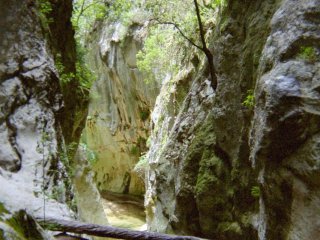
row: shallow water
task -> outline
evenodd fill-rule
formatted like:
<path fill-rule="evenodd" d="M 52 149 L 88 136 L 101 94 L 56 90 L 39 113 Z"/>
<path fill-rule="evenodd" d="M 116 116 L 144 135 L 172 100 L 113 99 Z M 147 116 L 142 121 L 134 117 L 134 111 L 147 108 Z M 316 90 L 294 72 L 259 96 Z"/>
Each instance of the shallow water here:
<path fill-rule="evenodd" d="M 146 230 L 146 224 L 144 208 L 143 203 L 143 199 L 138 198 L 126 195 L 110 193 L 102 193 L 102 202 L 104 211 L 111 226 L 125 228 L 133 230 Z"/>

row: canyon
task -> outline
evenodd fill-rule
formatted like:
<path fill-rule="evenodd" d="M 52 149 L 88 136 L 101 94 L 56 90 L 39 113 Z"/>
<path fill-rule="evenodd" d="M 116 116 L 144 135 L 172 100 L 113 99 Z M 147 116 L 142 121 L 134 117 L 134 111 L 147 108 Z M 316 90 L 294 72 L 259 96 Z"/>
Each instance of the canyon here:
<path fill-rule="evenodd" d="M 54 234 L 42 228 L 36 219 L 55 218 L 66 220 L 78 219 L 84 222 L 179 235 L 188 235 L 208 239 L 307 240 L 319 238 L 320 177 L 320 109 L 320 0 L 270 0 L 244 1 L 229 0 L 216 9 L 205 25 L 207 45 L 212 54 L 218 85 L 213 90 L 208 61 L 202 52 L 184 43 L 187 47 L 175 73 L 169 72 L 155 81 L 146 81 L 148 74 L 139 68 L 139 53 L 144 50 L 148 39 L 150 19 L 138 6 L 129 10 L 130 21 L 120 17 L 114 19 L 107 14 L 92 25 L 84 42 L 84 61 L 96 79 L 88 89 L 77 82 L 77 47 L 71 22 L 73 5 L 71 0 L 49 1 L 51 9 L 48 14 L 41 8 L 43 1 L 0 0 L 0 23 L 0 143 L 0 239 L 53 239 Z M 151 69 L 159 77 L 160 61 L 159 68 Z M 204 1 L 203 8 L 213 1 Z"/>

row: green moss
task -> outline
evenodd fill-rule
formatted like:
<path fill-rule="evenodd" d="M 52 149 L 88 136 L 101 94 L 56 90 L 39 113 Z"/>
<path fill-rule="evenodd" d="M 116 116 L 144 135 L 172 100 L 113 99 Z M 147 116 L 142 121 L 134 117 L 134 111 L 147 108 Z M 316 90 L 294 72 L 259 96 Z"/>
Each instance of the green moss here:
<path fill-rule="evenodd" d="M 223 222 L 218 225 L 218 229 L 217 229 L 218 231 L 223 233 L 228 232 L 230 234 L 235 233 L 233 234 L 239 235 L 237 234 L 242 234 L 242 231 L 240 225 L 236 222 Z"/>
<path fill-rule="evenodd" d="M 22 240 L 42 240 L 43 238 L 42 231 L 40 227 L 35 221 L 33 218 L 28 215 L 27 215 L 25 211 L 21 210 L 13 215 L 13 216 L 5 221 L 5 224 L 12 229 L 13 235 L 13 239 Z"/>
<path fill-rule="evenodd" d="M 1 217 L 5 214 L 9 213 L 5 207 L 4 207 L 3 203 L 0 203 L 0 220 L 2 220 L 2 218 Z"/>
<path fill-rule="evenodd" d="M 312 46 L 302 46 L 304 47 L 300 47 L 298 54 L 297 53 L 298 58 L 308 62 L 313 62 L 317 61 L 318 57 L 317 55 L 316 48 Z"/>
<path fill-rule="evenodd" d="M 41 222 L 41 226 L 45 229 L 49 230 L 54 231 L 59 229 L 59 225 L 57 223 L 47 222 Z"/>
<path fill-rule="evenodd" d="M 217 181 L 217 178 L 211 175 L 206 172 L 199 174 L 196 185 L 196 194 L 198 195 L 207 192 L 209 190 L 209 186 L 213 183 Z"/>
<path fill-rule="evenodd" d="M 211 117 L 210 116 L 196 132 L 195 138 L 192 141 L 191 145 L 189 149 L 189 151 L 192 155 L 192 153 L 198 151 L 196 150 L 200 148 L 202 149 L 209 146 L 214 144 L 216 139 L 215 140 L 215 136 L 213 133 L 214 131 L 212 121 L 213 121 Z"/>
<path fill-rule="evenodd" d="M 241 103 L 245 106 L 250 109 L 252 109 L 253 108 L 255 104 L 254 97 L 254 91 L 252 90 L 248 90 L 247 93 L 247 95 L 245 99 L 245 100 Z"/>
<path fill-rule="evenodd" d="M 198 175 L 196 186 L 196 194 L 199 195 L 207 192 L 210 191 L 211 186 L 219 181 L 219 180 L 215 175 L 216 173 L 212 172 L 213 168 L 221 168 L 221 160 L 215 156 L 210 157 L 212 158 L 206 158 L 209 156 L 204 156 L 207 154 L 204 154 L 202 159 L 201 159 L 199 172 Z"/>
<path fill-rule="evenodd" d="M 137 145 L 133 145 L 130 149 L 130 154 L 133 155 L 138 155 L 140 152 L 140 150 L 138 146 Z"/>

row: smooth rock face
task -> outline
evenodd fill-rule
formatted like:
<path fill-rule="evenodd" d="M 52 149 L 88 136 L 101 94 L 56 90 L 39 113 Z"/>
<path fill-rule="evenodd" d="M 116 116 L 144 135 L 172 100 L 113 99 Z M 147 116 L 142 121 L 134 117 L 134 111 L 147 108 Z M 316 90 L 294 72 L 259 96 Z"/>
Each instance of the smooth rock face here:
<path fill-rule="evenodd" d="M 9 212 L 24 209 L 29 213 L 38 217 L 49 217 L 70 218 L 72 215 L 65 203 L 66 195 L 66 187 L 63 181 L 66 175 L 65 170 L 58 156 L 58 143 L 63 141 L 57 116 L 62 106 L 62 98 L 59 88 L 59 81 L 52 57 L 47 50 L 47 45 L 35 7 L 29 2 L 14 0 L 2 0 L 0 10 L 0 97 L 0 140 L 0 201 Z M 46 199 L 45 206 L 43 198 Z M 57 196 L 53 197 L 54 192 Z"/>
<path fill-rule="evenodd" d="M 319 132 L 320 38 L 319 34 L 320 0 L 294 1 L 296 0 L 240 2 L 231 0 L 223 11 L 217 25 L 217 30 L 211 43 L 214 50 L 214 60 L 218 75 L 218 88 L 215 94 L 206 83 L 204 72 L 189 66 L 183 67 L 188 73 L 180 81 L 188 83 L 177 85 L 177 93 L 187 91 L 181 102 L 175 105 L 173 92 L 167 84 L 163 85 L 152 114 L 153 128 L 151 139 L 151 147 L 148 153 L 149 168 L 147 183 L 146 205 L 148 226 L 150 230 L 200 235 L 211 239 L 301 239 L 306 240 L 319 238 L 319 230 Z M 254 107 L 243 105 L 249 90 L 254 90 Z M 172 106 L 176 106 L 177 111 L 170 111 Z"/>
<path fill-rule="evenodd" d="M 127 27 L 118 22 L 114 23 L 107 22 L 100 27 L 92 35 L 88 45 L 89 53 L 88 62 L 97 75 L 98 79 L 93 86 L 91 93 L 92 98 L 89 107 L 89 114 L 86 125 L 85 136 L 88 145 L 96 154 L 98 159 L 93 168 L 96 173 L 96 180 L 99 190 L 105 190 L 113 192 L 138 195 L 144 194 L 144 183 L 143 178 L 136 174 L 133 170 L 141 154 L 146 151 L 146 142 L 149 131 L 150 111 L 154 103 L 158 90 L 157 84 L 145 84 L 143 75 L 138 70 L 136 64 L 136 55 L 141 46 L 143 30 L 142 26 L 137 23 Z"/>
<path fill-rule="evenodd" d="M 108 221 L 104 212 L 104 209 L 101 202 L 101 197 L 99 192 L 94 181 L 94 174 L 88 161 L 86 151 L 81 144 L 75 157 L 75 163 L 76 167 L 75 171 L 75 175 L 73 179 L 75 194 L 78 210 L 78 215 L 80 219 L 84 222 L 99 224 L 104 225 L 108 225 Z"/>

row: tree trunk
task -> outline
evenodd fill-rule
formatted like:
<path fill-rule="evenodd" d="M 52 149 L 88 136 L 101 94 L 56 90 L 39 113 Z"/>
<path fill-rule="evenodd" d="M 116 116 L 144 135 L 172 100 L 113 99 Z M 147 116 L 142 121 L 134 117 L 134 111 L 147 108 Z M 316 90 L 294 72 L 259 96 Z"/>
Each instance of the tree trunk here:
<path fill-rule="evenodd" d="M 139 231 L 113 227 L 94 224 L 89 224 L 75 221 L 71 221 L 55 219 L 46 219 L 45 221 L 42 219 L 38 219 L 41 226 L 45 229 L 56 231 L 69 232 L 81 234 L 86 234 L 94 236 L 102 237 L 106 237 L 120 239 L 153 240 L 200 240 L 200 238 L 189 236 L 176 236 L 158 233 L 153 232 Z"/>
<path fill-rule="evenodd" d="M 197 1 L 198 0 L 194 0 L 194 4 L 195 6 L 198 23 L 202 45 L 202 50 L 205 54 L 207 58 L 211 77 L 211 85 L 214 90 L 216 90 L 217 86 L 217 79 L 215 70 L 213 62 L 213 56 L 211 52 L 208 48 L 205 41 L 205 33 L 203 27 L 203 25 L 201 19 L 199 7 Z"/>

